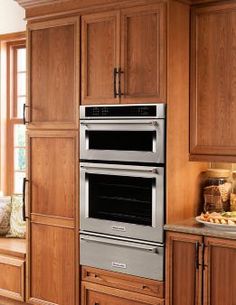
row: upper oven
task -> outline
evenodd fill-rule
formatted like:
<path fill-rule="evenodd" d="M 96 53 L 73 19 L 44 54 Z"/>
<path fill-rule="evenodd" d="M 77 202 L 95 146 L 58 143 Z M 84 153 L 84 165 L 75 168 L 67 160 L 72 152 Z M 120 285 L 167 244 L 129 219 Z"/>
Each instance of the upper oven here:
<path fill-rule="evenodd" d="M 124 162 L 130 162 L 157 163 L 161 164 L 165 162 L 165 104 L 159 104 L 157 105 L 148 105 L 96 106 L 81 106 L 80 111 L 80 156 L 81 160 L 115 161 Z"/>

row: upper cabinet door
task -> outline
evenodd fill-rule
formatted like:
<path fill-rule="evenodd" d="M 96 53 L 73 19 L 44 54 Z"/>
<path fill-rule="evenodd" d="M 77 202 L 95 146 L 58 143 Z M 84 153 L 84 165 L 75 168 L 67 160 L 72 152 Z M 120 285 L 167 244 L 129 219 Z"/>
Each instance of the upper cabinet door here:
<path fill-rule="evenodd" d="M 119 67 L 119 12 L 108 12 L 96 14 L 86 15 L 82 17 L 82 104 L 104 104 L 119 103 L 119 98 L 116 94 L 118 89 L 117 86 L 118 74 L 114 73 L 114 69 Z"/>
<path fill-rule="evenodd" d="M 122 72 L 120 77 L 122 82 L 121 86 L 122 100 L 123 103 L 132 103 L 139 102 L 143 103 L 150 102 L 166 102 L 166 31 L 165 4 L 159 4 L 142 7 L 137 7 L 121 11 L 121 68 Z"/>
<path fill-rule="evenodd" d="M 28 112 L 28 118 L 30 122 L 29 127 L 34 127 L 60 129 L 72 129 L 77 128 L 78 124 L 79 92 L 79 66 L 79 18 L 66 18 L 64 19 L 33 24 L 29 24 L 29 46 L 28 50 L 30 71 L 29 69 Z"/>
<path fill-rule="evenodd" d="M 236 3 L 231 3 L 193 9 L 192 16 L 191 80 L 191 100 L 190 125 L 191 129 L 190 138 L 190 152 L 192 160 L 204 159 L 207 161 L 236 161 L 236 58 Z"/>

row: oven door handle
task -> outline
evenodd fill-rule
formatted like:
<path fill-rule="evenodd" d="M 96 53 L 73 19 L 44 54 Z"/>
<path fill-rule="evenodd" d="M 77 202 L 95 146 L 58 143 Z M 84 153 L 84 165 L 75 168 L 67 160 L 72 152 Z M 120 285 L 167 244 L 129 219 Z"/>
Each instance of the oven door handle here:
<path fill-rule="evenodd" d="M 80 122 L 81 127 L 86 130 L 99 130 L 112 131 L 129 130 L 134 131 L 139 130 L 156 131 L 160 129 L 161 130 L 164 128 L 163 121 L 158 119 L 156 120 L 115 120 L 111 121 L 105 120 L 100 120 L 92 121 L 87 120 Z"/>
<path fill-rule="evenodd" d="M 149 167 L 143 168 L 132 166 L 132 170 L 131 171 L 130 167 L 125 168 L 123 164 L 120 168 L 119 165 L 114 165 L 111 168 L 102 166 L 100 163 L 98 167 L 95 166 L 95 164 L 90 164 L 93 166 L 87 165 L 82 165 L 80 166 L 81 170 L 87 172 L 85 173 L 104 174 L 116 175 L 129 176 L 137 176 L 137 174 L 139 174 L 138 176 L 148 177 L 152 177 L 155 178 L 155 177 L 163 175 L 163 169 L 161 168 Z"/>
<path fill-rule="evenodd" d="M 80 239 L 86 242 L 92 242 L 103 243 L 103 244 L 125 247 L 146 251 L 159 254 L 158 247 L 156 246 L 146 245 L 142 244 L 138 244 L 131 242 L 115 240 L 109 240 L 105 238 L 103 238 L 92 236 L 81 236 Z"/>

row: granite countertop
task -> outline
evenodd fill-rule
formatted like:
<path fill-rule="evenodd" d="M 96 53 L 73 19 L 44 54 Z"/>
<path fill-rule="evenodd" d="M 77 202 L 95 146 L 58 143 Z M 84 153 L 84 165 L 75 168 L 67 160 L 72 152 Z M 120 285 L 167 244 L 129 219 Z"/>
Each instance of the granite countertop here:
<path fill-rule="evenodd" d="M 183 221 L 177 222 L 173 224 L 167 224 L 164 226 L 164 230 L 167 231 L 178 232 L 191 234 L 207 236 L 212 237 L 216 237 L 228 239 L 235 239 L 236 241 L 236 229 L 235 227 L 235 232 L 210 228 L 204 225 L 196 222 L 195 218 L 191 218 Z"/>

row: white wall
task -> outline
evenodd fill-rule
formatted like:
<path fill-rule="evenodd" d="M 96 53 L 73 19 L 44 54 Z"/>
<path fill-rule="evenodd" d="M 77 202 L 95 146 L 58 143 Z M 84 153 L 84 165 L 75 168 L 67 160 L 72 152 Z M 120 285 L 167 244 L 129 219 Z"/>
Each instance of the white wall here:
<path fill-rule="evenodd" d="M 0 35 L 3 34 L 25 31 L 26 27 L 26 22 L 24 21 L 25 13 L 24 9 L 23 8 L 19 6 L 17 2 L 13 0 L 0 0 Z"/>

